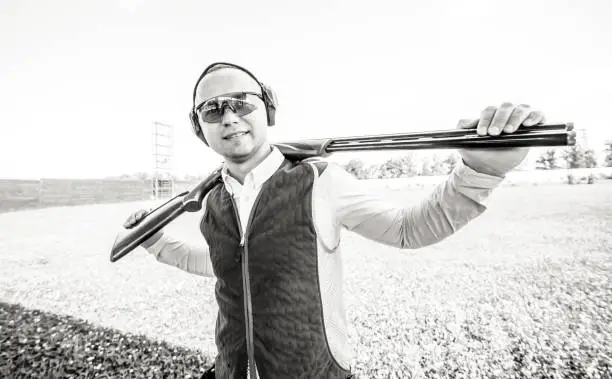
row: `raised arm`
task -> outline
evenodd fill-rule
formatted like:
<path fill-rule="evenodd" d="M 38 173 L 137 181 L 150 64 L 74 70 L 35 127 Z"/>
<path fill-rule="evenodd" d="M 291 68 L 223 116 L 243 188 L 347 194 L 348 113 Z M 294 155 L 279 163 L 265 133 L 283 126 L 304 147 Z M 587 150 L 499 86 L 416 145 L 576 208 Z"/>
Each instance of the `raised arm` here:
<path fill-rule="evenodd" d="M 484 202 L 503 179 L 499 177 L 478 173 L 460 162 L 446 180 L 437 185 L 429 195 L 417 202 L 388 196 L 371 188 L 337 165 L 331 163 L 321 177 L 329 196 L 338 223 L 344 227 L 369 239 L 403 249 L 414 249 L 437 243 L 459 230 L 469 222 L 484 212 L 486 208 Z"/>
<path fill-rule="evenodd" d="M 506 173 L 517 167 L 527 157 L 528 147 L 515 146 L 511 148 L 485 149 L 473 147 L 459 150 L 461 157 L 460 162 L 446 180 L 439 185 L 417 205 L 407 204 L 378 195 L 367 189 L 349 174 L 333 164 L 325 174 L 330 182 L 329 188 L 339 224 L 370 239 L 401 248 L 418 248 L 438 242 L 453 234 L 482 213 L 486 208 L 484 202 L 501 182 Z M 490 106 L 483 109 L 479 118 L 471 120 L 459 120 L 458 129 L 468 129 L 480 136 L 496 136 L 516 133 L 520 126 L 536 130 L 543 125 L 544 115 L 525 104 L 515 105 L 506 101 L 500 107 Z"/>

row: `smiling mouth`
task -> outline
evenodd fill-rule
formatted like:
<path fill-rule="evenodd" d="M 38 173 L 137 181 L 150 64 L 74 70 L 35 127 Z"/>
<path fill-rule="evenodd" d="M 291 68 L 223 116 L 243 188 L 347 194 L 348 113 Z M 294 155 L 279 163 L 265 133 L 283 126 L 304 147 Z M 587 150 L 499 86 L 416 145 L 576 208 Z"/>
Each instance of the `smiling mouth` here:
<path fill-rule="evenodd" d="M 247 131 L 243 132 L 240 132 L 229 135 L 223 138 L 226 140 L 231 140 L 240 137 L 240 136 L 248 134 L 248 132 Z"/>

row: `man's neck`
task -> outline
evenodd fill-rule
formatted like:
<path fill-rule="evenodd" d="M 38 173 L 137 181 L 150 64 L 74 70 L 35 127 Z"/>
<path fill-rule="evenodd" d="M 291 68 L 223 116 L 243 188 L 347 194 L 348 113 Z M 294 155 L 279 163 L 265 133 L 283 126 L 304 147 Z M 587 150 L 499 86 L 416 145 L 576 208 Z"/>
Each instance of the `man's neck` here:
<path fill-rule="evenodd" d="M 272 147 L 268 144 L 263 144 L 252 157 L 244 162 L 236 162 L 228 160 L 224 161 L 229 174 L 241 184 L 244 184 L 244 181 L 249 172 L 250 172 L 269 156 L 272 151 Z"/>

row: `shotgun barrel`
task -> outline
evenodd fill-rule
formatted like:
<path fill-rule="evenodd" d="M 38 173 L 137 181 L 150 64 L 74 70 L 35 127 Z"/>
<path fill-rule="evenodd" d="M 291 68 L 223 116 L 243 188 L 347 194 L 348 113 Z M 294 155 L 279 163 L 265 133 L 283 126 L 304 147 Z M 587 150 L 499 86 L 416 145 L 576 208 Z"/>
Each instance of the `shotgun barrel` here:
<path fill-rule="evenodd" d="M 452 149 L 471 148 L 501 148 L 524 147 L 570 146 L 575 144 L 575 133 L 573 123 L 560 123 L 558 124 L 545 124 L 534 127 L 522 127 L 511 134 L 503 134 L 496 136 L 480 136 L 476 134 L 474 129 L 461 129 L 406 133 L 347 137 L 304 140 L 295 142 L 286 142 L 274 143 L 277 148 L 290 159 L 300 160 L 319 156 L 323 157 L 335 152 L 394 150 Z"/>

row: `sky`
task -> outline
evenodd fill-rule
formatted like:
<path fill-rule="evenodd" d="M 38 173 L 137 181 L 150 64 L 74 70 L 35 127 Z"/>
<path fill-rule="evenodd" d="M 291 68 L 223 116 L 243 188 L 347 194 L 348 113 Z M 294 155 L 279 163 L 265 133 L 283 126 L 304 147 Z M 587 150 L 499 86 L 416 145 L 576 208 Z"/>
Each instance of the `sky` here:
<path fill-rule="evenodd" d="M 204 68 L 212 62 L 227 61 L 243 65 L 275 89 L 279 99 L 277 124 L 269 130 L 272 141 L 452 129 L 461 118 L 477 118 L 484 107 L 508 102 L 528 104 L 544 113 L 548 122 L 572 122 L 586 133 L 588 147 L 603 150 L 603 141 L 612 137 L 612 0 L 400 1 L 313 0 L 298 2 L 275 0 L 192 1 L 108 0 L 1 0 L 0 5 L 0 178 L 90 178 L 153 171 L 152 130 L 154 121 L 172 125 L 174 132 L 174 167 L 176 174 L 208 174 L 221 160 L 192 134 L 188 116 L 194 83 Z M 390 152 L 359 155 L 374 160 L 390 156 Z"/>

